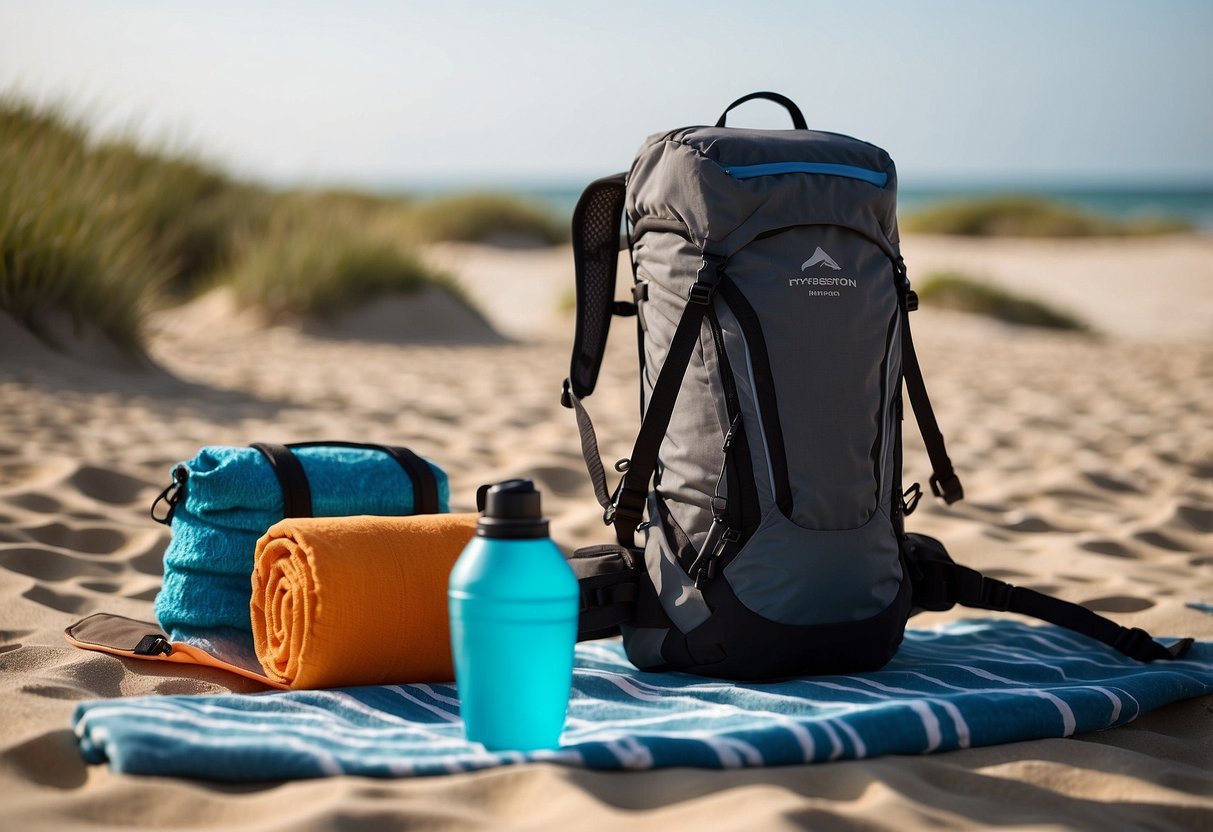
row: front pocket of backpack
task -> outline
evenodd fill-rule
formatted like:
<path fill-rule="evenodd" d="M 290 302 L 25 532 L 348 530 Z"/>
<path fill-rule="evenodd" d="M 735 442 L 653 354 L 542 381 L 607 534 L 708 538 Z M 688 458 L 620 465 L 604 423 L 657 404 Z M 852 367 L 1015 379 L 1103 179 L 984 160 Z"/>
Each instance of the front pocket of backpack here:
<path fill-rule="evenodd" d="M 875 517 L 893 487 L 887 438 L 892 430 L 889 405 L 900 371 L 896 340 L 899 309 L 895 270 L 885 250 L 857 232 L 834 224 L 790 227 L 757 239 L 730 258 L 721 292 L 743 333 L 747 371 L 760 417 L 763 444 L 774 501 L 786 517 L 807 530 L 858 530 Z"/>
<path fill-rule="evenodd" d="M 895 599 L 902 577 L 898 545 L 893 525 L 882 510 L 877 510 L 863 527 L 841 530 L 812 530 L 799 527 L 776 508 L 769 509 L 758 528 L 722 572 L 736 598 L 751 611 L 773 622 L 792 625 L 808 625 L 863 620 L 881 612 Z"/>

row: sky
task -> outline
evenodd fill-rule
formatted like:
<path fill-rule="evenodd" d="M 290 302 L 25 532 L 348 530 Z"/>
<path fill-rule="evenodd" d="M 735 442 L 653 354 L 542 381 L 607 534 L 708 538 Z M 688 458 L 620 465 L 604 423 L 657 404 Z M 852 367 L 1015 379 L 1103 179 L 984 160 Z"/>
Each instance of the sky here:
<path fill-rule="evenodd" d="M 970 182 L 1188 184 L 1213 185 L 1213 0 L 1021 0 L 1015 3 L 962 0 L 815 2 L 683 0 L 679 2 L 444 2 L 244 3 L 0 1 L 0 90 L 66 106 L 106 131 L 133 131 L 145 139 L 190 149 L 242 176 L 282 184 L 343 184 L 378 187 L 462 183 L 567 183 L 624 170 L 646 135 L 686 125 L 711 123 L 733 99 L 760 88 L 785 93 L 801 106 L 811 127 L 854 135 L 886 148 L 898 164 L 902 185 Z M 729 124 L 771 128 L 788 123 L 781 109 L 758 101 L 730 113 Z"/>

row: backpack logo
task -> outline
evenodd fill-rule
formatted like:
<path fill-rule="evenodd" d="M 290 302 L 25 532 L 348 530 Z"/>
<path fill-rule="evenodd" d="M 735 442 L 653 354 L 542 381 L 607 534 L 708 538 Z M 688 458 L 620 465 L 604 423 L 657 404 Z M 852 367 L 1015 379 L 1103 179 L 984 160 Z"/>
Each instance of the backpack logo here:
<path fill-rule="evenodd" d="M 840 270 L 840 266 L 819 246 L 818 246 L 812 256 L 802 264 L 801 270 L 804 271 L 815 266 L 825 266 L 833 270 Z"/>
<path fill-rule="evenodd" d="M 840 271 L 841 267 L 824 249 L 818 246 L 811 257 L 802 264 L 801 271 L 807 275 L 788 278 L 789 287 L 822 287 L 822 286 L 856 288 L 858 283 L 854 278 L 845 276 L 821 276 L 821 267 L 834 271 Z M 814 288 L 810 288 L 808 295 L 814 297 L 841 297 L 841 293 L 835 288 L 821 290 Z"/>

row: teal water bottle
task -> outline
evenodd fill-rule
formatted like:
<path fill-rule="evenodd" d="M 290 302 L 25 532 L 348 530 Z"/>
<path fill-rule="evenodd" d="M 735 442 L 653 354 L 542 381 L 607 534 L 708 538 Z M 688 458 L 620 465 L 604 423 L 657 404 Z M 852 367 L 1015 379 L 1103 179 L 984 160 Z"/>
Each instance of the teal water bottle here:
<path fill-rule="evenodd" d="M 530 480 L 518 479 L 495 484 L 484 491 L 483 510 L 475 536 L 461 554 L 451 573 L 449 587 L 450 628 L 460 708 L 468 740 L 481 743 L 489 750 L 530 750 L 558 748 L 570 695 L 580 596 L 578 582 L 559 550 L 548 536 L 548 520 L 542 516 L 539 493 Z"/>

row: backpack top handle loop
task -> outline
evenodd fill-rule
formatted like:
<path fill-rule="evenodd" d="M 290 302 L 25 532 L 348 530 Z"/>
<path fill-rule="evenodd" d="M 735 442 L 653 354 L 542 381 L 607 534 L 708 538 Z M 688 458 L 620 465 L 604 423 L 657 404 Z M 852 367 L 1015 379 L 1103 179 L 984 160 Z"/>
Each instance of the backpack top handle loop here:
<path fill-rule="evenodd" d="M 781 105 L 789 112 L 795 129 L 808 130 L 807 123 L 802 113 L 796 104 L 790 99 L 778 93 L 767 91 L 759 91 L 741 97 L 727 107 L 716 123 L 716 127 L 725 127 L 728 112 L 745 102 L 756 99 L 765 99 Z"/>

